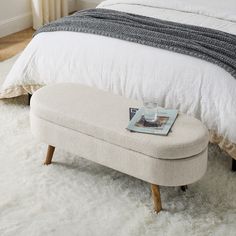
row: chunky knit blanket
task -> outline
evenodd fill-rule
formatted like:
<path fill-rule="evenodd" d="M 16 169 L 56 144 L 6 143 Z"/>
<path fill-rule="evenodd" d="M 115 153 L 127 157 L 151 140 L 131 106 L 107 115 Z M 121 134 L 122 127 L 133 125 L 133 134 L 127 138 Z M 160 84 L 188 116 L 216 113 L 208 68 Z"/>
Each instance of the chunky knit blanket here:
<path fill-rule="evenodd" d="M 236 79 L 236 36 L 231 34 L 212 29 L 166 21 L 154 18 L 106 9 L 97 8 L 97 9 L 84 10 L 50 23 L 37 30 L 35 34 L 42 32 L 61 31 L 70 31 L 81 32 L 100 35 L 119 39 L 172 51 L 199 58 L 215 64 L 221 67 L 231 74 Z"/>

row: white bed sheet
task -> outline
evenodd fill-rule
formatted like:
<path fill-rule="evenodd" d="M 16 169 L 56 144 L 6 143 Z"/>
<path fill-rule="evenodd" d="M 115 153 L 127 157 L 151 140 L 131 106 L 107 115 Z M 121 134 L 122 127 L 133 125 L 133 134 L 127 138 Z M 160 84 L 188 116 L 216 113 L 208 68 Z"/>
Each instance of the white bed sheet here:
<path fill-rule="evenodd" d="M 38 34 L 31 42 L 14 65 L 2 87 L 0 97 L 7 97 L 29 92 L 42 85 L 65 82 L 75 82 L 97 87 L 106 90 L 131 98 L 140 99 L 144 97 L 154 97 L 158 99 L 159 105 L 168 108 L 176 108 L 183 112 L 201 119 L 208 128 L 214 131 L 236 144 L 236 80 L 228 73 L 218 66 L 202 60 L 188 56 L 120 40 L 94 35 L 72 32 L 51 32 Z M 193 11 L 189 12 L 150 6 L 150 2 L 155 2 L 155 0 L 146 0 L 149 5 L 134 4 L 134 0 L 121 1 L 109 0 L 99 6 L 106 8 L 134 13 L 178 22 L 208 27 L 236 34 L 236 23 L 231 19 L 220 17 L 213 17 Z"/>

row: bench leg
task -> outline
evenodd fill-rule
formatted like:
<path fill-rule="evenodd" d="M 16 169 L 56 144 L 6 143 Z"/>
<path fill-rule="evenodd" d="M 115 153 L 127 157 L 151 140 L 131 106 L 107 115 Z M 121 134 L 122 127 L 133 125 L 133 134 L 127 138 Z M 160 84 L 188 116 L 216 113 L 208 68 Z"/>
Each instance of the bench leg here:
<path fill-rule="evenodd" d="M 186 185 L 184 185 L 180 187 L 183 192 L 187 192 L 186 191 L 188 188 L 188 186 Z"/>
<path fill-rule="evenodd" d="M 232 158 L 232 171 L 236 171 L 236 160 Z"/>
<path fill-rule="evenodd" d="M 154 208 L 155 212 L 158 213 L 162 210 L 161 199 L 160 195 L 159 186 L 154 184 L 151 184 L 152 198 L 153 198 Z"/>
<path fill-rule="evenodd" d="M 50 145 L 48 147 L 46 159 L 44 163 L 46 165 L 52 164 L 51 163 L 53 157 L 53 154 L 55 150 L 55 147 L 54 147 Z"/>

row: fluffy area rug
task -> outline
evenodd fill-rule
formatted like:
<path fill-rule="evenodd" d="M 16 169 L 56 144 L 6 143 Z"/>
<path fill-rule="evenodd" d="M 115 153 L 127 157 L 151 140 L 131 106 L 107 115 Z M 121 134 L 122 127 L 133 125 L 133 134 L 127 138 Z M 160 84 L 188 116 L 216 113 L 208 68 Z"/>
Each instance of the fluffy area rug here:
<path fill-rule="evenodd" d="M 192 184 L 186 192 L 182 192 L 179 188 L 160 187 L 164 211 L 156 215 L 153 210 L 149 184 L 113 170 L 91 162 L 72 154 L 59 149 L 56 150 L 53 164 L 49 166 L 42 165 L 47 146 L 34 140 L 30 132 L 29 115 L 29 108 L 26 97 L 0 101 L 0 232 L 0 236 L 45 236 L 49 235 L 64 236 L 78 235 L 85 236 L 124 236 L 189 235 L 219 235 L 236 236 L 236 174 L 230 171 L 230 158 L 213 145 L 209 145 L 209 160 L 207 173 L 199 182 Z M 0 63 L 0 70 L 9 65 L 9 61 Z"/>

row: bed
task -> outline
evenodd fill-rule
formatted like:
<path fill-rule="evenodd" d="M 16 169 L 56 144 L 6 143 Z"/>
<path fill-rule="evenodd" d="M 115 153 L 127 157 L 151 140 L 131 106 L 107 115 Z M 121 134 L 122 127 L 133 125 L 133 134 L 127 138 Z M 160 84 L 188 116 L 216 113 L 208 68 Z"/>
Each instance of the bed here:
<path fill-rule="evenodd" d="M 222 68 L 209 62 L 189 56 L 165 50 L 107 37 L 84 33 L 59 31 L 43 33 L 36 35 L 21 55 L 14 65 L 3 84 L 0 91 L 0 98 L 8 98 L 30 93 L 45 85 L 66 82 L 74 82 L 92 86 L 131 98 L 138 99 L 145 97 L 152 97 L 157 99 L 160 106 L 167 108 L 176 108 L 181 112 L 191 115 L 201 120 L 209 129 L 212 142 L 216 143 L 232 157 L 236 160 L 236 79 Z M 101 3 L 98 7 L 142 15 L 165 20 L 215 29 L 236 35 L 236 4 L 235 0 L 222 1 L 218 0 L 137 0 L 108 0 Z"/>

